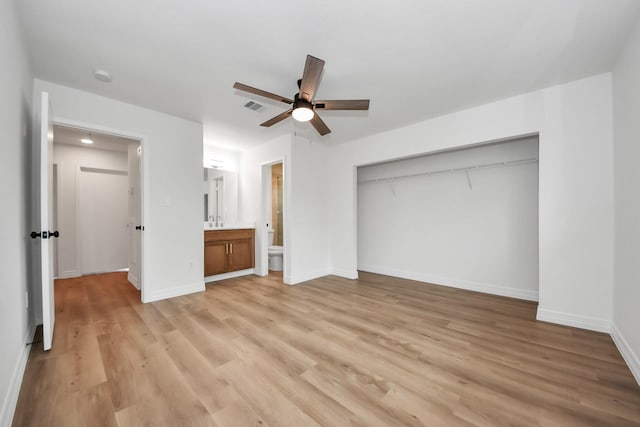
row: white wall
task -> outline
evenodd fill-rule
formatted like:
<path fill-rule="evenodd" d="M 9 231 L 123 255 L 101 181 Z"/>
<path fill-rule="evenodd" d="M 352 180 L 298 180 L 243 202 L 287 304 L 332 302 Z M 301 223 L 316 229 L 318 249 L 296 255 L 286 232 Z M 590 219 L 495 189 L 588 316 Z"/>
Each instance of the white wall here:
<path fill-rule="evenodd" d="M 0 88 L 0 138 L 2 149 L 0 157 L 1 206 L 0 211 L 0 281 L 2 288 L 0 305 L 0 426 L 10 426 L 27 358 L 29 347 L 25 346 L 33 336 L 33 314 L 27 308 L 27 292 L 34 280 L 31 267 L 33 263 L 31 253 L 37 242 L 28 236 L 31 231 L 30 213 L 31 165 L 31 129 L 32 75 L 24 43 L 12 1 L 2 1 L 0 5 Z"/>
<path fill-rule="evenodd" d="M 101 169 L 128 171 L 128 157 L 126 152 L 111 151 L 60 144 L 54 144 L 54 162 L 57 166 L 58 176 L 58 228 L 60 236 L 57 242 L 58 257 L 58 274 L 60 278 L 75 277 L 82 275 L 79 245 L 82 237 L 78 235 L 78 223 L 77 219 L 78 209 L 78 187 L 80 176 L 79 167 L 87 167 Z"/>
<path fill-rule="evenodd" d="M 538 301 L 538 164 L 532 160 L 538 157 L 537 137 L 452 151 L 358 168 L 357 230 L 358 240 L 358 269 L 382 274 Z M 463 170 L 426 175 L 407 177 L 407 175 L 422 174 L 470 167 L 465 174 Z M 495 167 L 496 163 L 528 160 L 526 163 Z M 495 165 L 489 168 L 472 169 L 481 165 Z"/>
<path fill-rule="evenodd" d="M 332 172 L 332 166 L 328 161 L 328 153 L 331 148 L 321 143 L 294 136 L 292 141 L 290 174 L 285 176 L 285 183 L 290 176 L 292 198 L 290 203 L 289 214 L 285 219 L 284 230 L 291 229 L 290 240 L 291 264 L 290 276 L 291 283 L 298 283 L 315 278 L 331 274 L 331 257 L 329 233 L 331 226 L 328 213 L 329 187 L 329 176 Z"/>
<path fill-rule="evenodd" d="M 640 265 L 638 259 L 640 252 L 640 169 L 637 162 L 640 158 L 640 63 L 640 22 L 635 28 L 614 69 L 613 76 L 614 111 L 615 207 L 615 273 L 613 305 L 614 314 L 613 319 L 612 335 L 639 383 L 640 383 Z"/>
<path fill-rule="evenodd" d="M 34 97 L 38 98 L 41 91 L 49 91 L 53 112 L 54 123 L 75 124 L 87 128 L 141 140 L 143 153 L 143 206 L 145 230 L 143 234 L 143 276 L 144 280 L 142 298 L 146 302 L 204 290 L 203 240 L 202 221 L 202 128 L 200 124 L 82 91 L 35 79 Z"/>
<path fill-rule="evenodd" d="M 539 301 L 538 318 L 591 329 L 608 331 L 612 313 L 613 245 L 613 190 L 612 105 L 611 74 L 607 73 L 511 98 L 444 116 L 334 147 L 328 152 L 331 167 L 330 192 L 332 267 L 334 273 L 346 277 L 357 277 L 356 230 L 356 166 L 518 136 L 539 133 Z"/>

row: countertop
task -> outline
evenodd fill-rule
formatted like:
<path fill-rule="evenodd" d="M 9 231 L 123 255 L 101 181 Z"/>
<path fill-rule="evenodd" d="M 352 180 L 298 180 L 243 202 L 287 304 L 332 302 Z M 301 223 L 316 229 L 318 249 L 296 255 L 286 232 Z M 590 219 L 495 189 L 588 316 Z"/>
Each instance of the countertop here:
<path fill-rule="evenodd" d="M 247 229 L 255 229 L 255 224 L 253 223 L 237 224 L 233 224 L 221 226 L 215 227 L 217 226 L 208 226 L 205 222 L 204 231 L 226 230 Z"/>

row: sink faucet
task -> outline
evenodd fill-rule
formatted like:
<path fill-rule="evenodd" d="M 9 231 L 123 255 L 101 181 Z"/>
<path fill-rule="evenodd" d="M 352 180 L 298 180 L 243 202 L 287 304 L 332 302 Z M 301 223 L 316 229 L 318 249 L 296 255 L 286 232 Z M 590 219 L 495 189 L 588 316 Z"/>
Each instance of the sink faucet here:
<path fill-rule="evenodd" d="M 223 225 L 223 220 L 221 216 L 216 216 L 212 215 L 208 217 L 208 222 L 210 223 L 210 227 L 222 227 Z"/>

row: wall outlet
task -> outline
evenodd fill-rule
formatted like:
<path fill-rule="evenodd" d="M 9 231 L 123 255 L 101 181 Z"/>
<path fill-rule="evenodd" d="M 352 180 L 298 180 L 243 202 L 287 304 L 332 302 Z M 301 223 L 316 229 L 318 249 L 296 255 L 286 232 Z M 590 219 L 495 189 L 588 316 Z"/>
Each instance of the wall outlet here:
<path fill-rule="evenodd" d="M 190 271 L 191 269 L 192 271 L 194 262 L 193 260 L 189 260 L 188 262 L 189 268 Z"/>

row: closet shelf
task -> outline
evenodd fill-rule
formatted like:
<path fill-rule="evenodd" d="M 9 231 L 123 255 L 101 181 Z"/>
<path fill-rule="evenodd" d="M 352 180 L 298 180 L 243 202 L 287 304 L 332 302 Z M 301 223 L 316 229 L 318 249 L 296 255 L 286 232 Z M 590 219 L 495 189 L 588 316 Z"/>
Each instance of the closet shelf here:
<path fill-rule="evenodd" d="M 516 166 L 538 162 L 538 158 L 527 158 L 525 159 L 515 160 L 503 162 L 499 162 L 476 165 L 457 168 L 444 169 L 433 171 L 410 174 L 394 176 L 392 177 L 378 178 L 358 181 L 358 184 L 377 183 L 427 176 L 448 174 L 453 173 L 467 173 L 470 171 L 495 168 L 503 167 Z"/>

